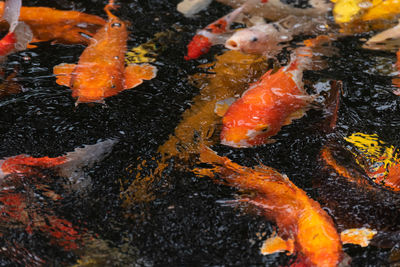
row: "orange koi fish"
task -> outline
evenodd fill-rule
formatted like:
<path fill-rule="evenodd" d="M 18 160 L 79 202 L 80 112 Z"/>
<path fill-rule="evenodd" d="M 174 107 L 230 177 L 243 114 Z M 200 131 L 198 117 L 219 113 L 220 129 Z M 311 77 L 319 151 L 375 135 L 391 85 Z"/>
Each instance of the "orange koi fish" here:
<path fill-rule="evenodd" d="M 13 52 L 22 50 L 26 49 L 27 45 L 32 39 L 32 33 L 30 29 L 26 24 L 22 22 L 17 22 L 20 14 L 21 0 L 7 0 L 5 4 L 5 8 L 3 10 L 3 19 L 7 21 L 10 26 L 9 31 L 0 41 L 0 58 L 3 58 L 9 54 Z"/>
<path fill-rule="evenodd" d="M 230 13 L 214 22 L 210 24 L 203 29 L 198 32 L 197 33 L 187 47 L 188 51 L 186 56 L 183 58 L 186 60 L 196 59 L 202 55 L 207 53 L 213 45 L 219 44 L 223 44 L 225 41 L 223 34 L 227 33 L 230 29 L 231 25 L 234 21 L 242 12 L 246 5 L 242 5 L 242 6 L 234 10 Z"/>
<path fill-rule="evenodd" d="M 32 42 L 53 41 L 54 43 L 75 44 L 87 44 L 90 42 L 88 37 L 92 37 L 97 30 L 105 24 L 105 20 L 100 17 L 75 11 L 63 11 L 52 8 L 44 7 L 21 7 L 19 20 L 27 24 L 32 31 L 34 37 Z M 5 3 L 0 1 L 0 12 L 3 12 L 5 8 Z"/>
<path fill-rule="evenodd" d="M 255 146 L 271 142 L 268 138 L 278 133 L 282 126 L 290 124 L 292 120 L 300 118 L 304 115 L 314 97 L 307 94 L 303 87 L 302 79 L 303 75 L 303 70 L 310 66 L 312 55 L 311 47 L 301 47 L 296 49 L 295 53 L 289 65 L 281 68 L 273 74 L 271 70 L 267 72 L 261 77 L 259 81 L 251 85 L 248 90 L 243 93 L 242 97 L 235 101 L 226 112 L 223 118 L 223 126 L 220 138 L 222 144 L 234 147 L 248 147 Z"/>
<path fill-rule="evenodd" d="M 279 229 L 279 234 L 267 239 L 260 251 L 264 254 L 286 251 L 290 253 L 298 252 L 298 261 L 304 266 L 336 266 L 345 258 L 342 249 L 342 243 L 356 243 L 362 245 L 368 245 L 368 241 L 376 232 L 368 229 L 354 229 L 348 230 L 339 235 L 332 220 L 322 208 L 319 203 L 309 198 L 305 192 L 290 181 L 287 176 L 281 174 L 275 170 L 264 165 L 252 168 L 240 166 L 226 157 L 219 156 L 209 148 L 203 147 L 200 156 L 200 162 L 212 164 L 213 168 L 207 169 L 199 168 L 194 171 L 198 174 L 213 177 L 217 174 L 222 176 L 225 184 L 247 190 L 253 190 L 257 193 L 250 198 L 238 200 L 250 203 L 260 208 L 268 219 L 275 221 Z"/>
<path fill-rule="evenodd" d="M 124 59 L 128 34 L 126 23 L 125 23 L 111 13 L 110 9 L 116 8 L 111 1 L 104 9 L 108 16 L 109 20 L 96 34 L 91 40 L 90 44 L 84 51 L 80 57 L 78 64 L 62 64 L 54 67 L 54 73 L 57 77 L 57 83 L 72 88 L 72 97 L 77 97 L 77 103 L 90 102 L 104 102 L 102 99 L 115 95 L 124 90 L 132 88 L 141 84 L 145 80 L 150 80 L 156 76 L 156 67 L 146 64 L 138 65 L 132 64 L 125 67 L 125 63 Z"/>

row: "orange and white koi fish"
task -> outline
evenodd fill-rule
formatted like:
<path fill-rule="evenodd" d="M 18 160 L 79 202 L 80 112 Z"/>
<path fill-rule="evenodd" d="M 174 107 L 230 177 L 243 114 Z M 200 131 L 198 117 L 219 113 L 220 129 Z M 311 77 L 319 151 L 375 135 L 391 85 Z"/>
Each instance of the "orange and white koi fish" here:
<path fill-rule="evenodd" d="M 92 37 L 97 30 L 105 24 L 105 20 L 100 17 L 76 11 L 64 11 L 46 7 L 21 7 L 20 12 L 19 21 L 23 22 L 29 26 L 33 34 L 33 38 L 32 42 L 51 41 L 55 43 L 74 44 L 88 44 L 90 41 L 88 37 Z M 4 11 L 6 3 L 0 1 L 0 13 Z"/>
<path fill-rule="evenodd" d="M 219 156 L 209 148 L 203 147 L 199 159 L 203 163 L 213 164 L 211 169 L 198 168 L 194 171 L 200 175 L 212 177 L 220 175 L 225 184 L 247 190 L 254 190 L 255 194 L 249 198 L 238 200 L 242 202 L 248 202 L 260 208 L 264 216 L 274 221 L 280 230 L 278 234 L 266 240 L 260 252 L 266 254 L 285 251 L 289 253 L 298 252 L 298 261 L 304 266 L 336 266 L 345 258 L 342 249 L 342 243 L 354 243 L 366 246 L 376 232 L 365 228 L 348 230 L 339 235 L 333 221 L 321 207 L 319 203 L 309 198 L 305 192 L 290 181 L 288 177 L 271 168 L 264 165 L 252 168 L 241 166 L 233 162 L 229 158 Z"/>
<path fill-rule="evenodd" d="M 18 22 L 19 17 L 20 13 L 20 9 L 22 4 L 21 0 L 7 0 L 5 3 L 5 7 L 3 10 L 3 19 L 7 21 L 10 26 L 7 35 L 3 37 L 0 41 L 0 58 L 2 58 L 13 52 L 22 50 L 26 49 L 27 45 L 32 39 L 32 33 L 30 29 L 26 24 L 22 22 Z"/>
<path fill-rule="evenodd" d="M 113 146 L 118 141 L 111 139 L 92 145 L 87 145 L 82 148 L 78 148 L 73 151 L 66 154 L 67 155 L 52 158 L 50 157 L 42 157 L 38 158 L 23 154 L 6 158 L 0 160 L 0 180 L 6 176 L 12 174 L 38 175 L 44 169 L 52 169 L 58 172 L 58 175 L 68 178 L 72 181 L 78 182 L 76 181 L 82 178 L 82 168 L 86 166 L 91 166 L 96 162 L 107 156 Z"/>
<path fill-rule="evenodd" d="M 77 97 L 77 103 L 90 102 L 104 102 L 102 99 L 115 95 L 124 90 L 132 88 L 141 84 L 145 80 L 149 80 L 155 77 L 157 70 L 154 66 L 147 64 L 136 65 L 132 64 L 125 67 L 125 63 L 124 59 L 128 34 L 126 23 L 125 23 L 109 11 L 115 7 L 111 1 L 104 9 L 108 16 L 109 20 L 96 34 L 91 40 L 90 44 L 84 51 L 80 57 L 78 64 L 60 64 L 54 68 L 54 73 L 57 77 L 57 83 L 72 88 L 72 97 Z"/>
<path fill-rule="evenodd" d="M 202 55 L 207 53 L 213 45 L 219 44 L 223 44 L 226 39 L 223 35 L 230 31 L 230 27 L 232 24 L 242 12 L 245 7 L 245 4 L 225 16 L 210 24 L 203 29 L 196 33 L 192 40 L 187 47 L 188 51 L 186 56 L 184 57 L 186 61 L 187 60 L 196 59 Z"/>
<path fill-rule="evenodd" d="M 309 68 L 312 61 L 312 51 L 310 47 L 301 47 L 296 49 L 289 65 L 281 68 L 273 74 L 271 70 L 267 72 L 261 77 L 259 81 L 251 85 L 248 90 L 243 93 L 242 97 L 235 101 L 226 112 L 222 120 L 223 126 L 220 138 L 222 144 L 234 147 L 248 147 L 255 146 L 271 142 L 268 138 L 278 133 L 282 126 L 290 124 L 292 120 L 300 118 L 304 115 L 314 97 L 307 94 L 303 87 L 302 76 L 303 78 L 303 70 Z"/>
<path fill-rule="evenodd" d="M 298 17 L 290 16 L 279 21 L 271 23 L 263 23 L 257 24 L 251 27 L 236 31 L 225 43 L 225 47 L 232 50 L 239 50 L 245 53 L 259 54 L 266 55 L 271 57 L 274 56 L 280 52 L 284 46 L 282 43 L 291 41 L 295 35 L 302 34 L 308 34 L 323 33 L 327 28 L 326 23 L 321 19 L 305 17 Z"/>

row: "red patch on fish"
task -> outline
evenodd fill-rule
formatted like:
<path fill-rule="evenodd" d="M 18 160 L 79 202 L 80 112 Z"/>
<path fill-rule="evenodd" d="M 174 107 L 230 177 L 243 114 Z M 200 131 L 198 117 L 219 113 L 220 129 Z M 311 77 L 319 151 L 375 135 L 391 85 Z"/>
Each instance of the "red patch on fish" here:
<path fill-rule="evenodd" d="M 0 56 L 5 56 L 14 50 L 17 39 L 14 33 L 15 32 L 9 32 L 4 38 L 0 40 Z"/>
<path fill-rule="evenodd" d="M 188 51 L 187 56 L 184 57 L 185 60 L 197 59 L 197 58 L 206 53 L 211 49 L 212 44 L 208 38 L 202 35 L 199 34 L 194 36 L 191 42 L 187 45 Z"/>
<path fill-rule="evenodd" d="M 227 21 L 223 18 L 222 18 L 211 24 L 204 29 L 214 34 L 218 34 L 225 33 L 227 30 L 228 25 Z"/>

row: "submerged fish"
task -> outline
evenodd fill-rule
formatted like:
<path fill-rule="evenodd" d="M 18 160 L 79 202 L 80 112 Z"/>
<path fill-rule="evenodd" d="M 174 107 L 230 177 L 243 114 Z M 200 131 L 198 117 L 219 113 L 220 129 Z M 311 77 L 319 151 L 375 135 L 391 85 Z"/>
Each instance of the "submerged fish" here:
<path fill-rule="evenodd" d="M 78 232 L 79 228 L 75 226 L 70 222 L 57 216 L 55 212 L 49 208 L 57 204 L 63 196 L 52 190 L 51 184 L 56 182 L 47 171 L 50 170 L 62 177 L 66 177 L 72 185 L 66 185 L 65 190 L 68 187 L 74 189 L 73 184 L 86 186 L 88 178 L 83 177 L 83 167 L 89 167 L 109 154 L 116 141 L 111 139 L 92 145 L 87 145 L 82 148 L 78 148 L 62 156 L 52 158 L 48 157 L 37 158 L 26 155 L 18 155 L 0 160 L 0 227 L 24 229 L 26 233 L 30 235 L 40 233 L 44 234 L 48 238 L 50 243 L 58 246 L 65 250 L 70 250 L 75 249 L 82 245 L 83 240 L 89 236 L 84 230 L 83 233 Z M 59 179 L 56 181 L 63 181 Z"/>
<path fill-rule="evenodd" d="M 276 21 L 291 15 L 296 16 L 317 17 L 325 16 L 332 8 L 332 3 L 329 3 L 329 1 L 313 0 L 306 1 L 292 1 L 270 0 L 225 0 L 218 0 L 216 1 L 232 6 L 234 9 L 246 3 L 246 8 L 244 11 L 247 15 L 262 17 L 272 21 Z"/>
<path fill-rule="evenodd" d="M 30 29 L 26 24 L 22 22 L 18 22 L 20 12 L 21 4 L 22 6 L 21 0 L 7 0 L 4 5 L 6 6 L 3 10 L 3 19 L 7 21 L 10 26 L 8 32 L 0 41 L 0 58 L 2 58 L 13 52 L 22 50 L 26 49 L 27 45 L 32 39 L 32 33 Z"/>
<path fill-rule="evenodd" d="M 291 253 L 298 252 L 298 262 L 306 266 L 336 266 L 345 258 L 342 249 L 342 243 L 356 243 L 364 246 L 368 245 L 368 240 L 372 238 L 376 232 L 365 228 L 348 230 L 339 235 L 331 218 L 321 207 L 319 203 L 309 198 L 305 192 L 290 181 L 287 176 L 281 174 L 275 170 L 264 165 L 252 168 L 241 166 L 233 162 L 229 158 L 219 156 L 209 148 L 203 147 L 199 157 L 202 163 L 213 164 L 212 169 L 198 168 L 194 171 L 200 175 L 213 177 L 220 175 L 225 184 L 248 190 L 254 190 L 255 194 L 248 198 L 238 200 L 242 202 L 248 202 L 260 208 L 264 216 L 276 222 L 279 229 L 279 234 L 266 240 L 260 252 L 266 254 L 285 251 Z"/>
<path fill-rule="evenodd" d="M 242 96 L 232 104 L 226 112 L 222 120 L 223 126 L 220 138 L 222 144 L 234 147 L 246 147 L 255 146 L 271 142 L 268 138 L 278 133 L 282 126 L 290 124 L 292 120 L 300 118 L 304 115 L 314 97 L 307 94 L 303 87 L 302 76 L 303 78 L 303 70 L 310 68 L 312 61 L 312 53 L 311 46 L 296 48 L 289 65 L 281 68 L 273 74 L 271 70 L 267 72 L 261 77 L 259 81 L 251 85 L 248 90 L 244 92 Z"/>
<path fill-rule="evenodd" d="M 56 43 L 73 44 L 87 44 L 90 42 L 89 38 L 101 27 L 105 24 L 105 20 L 100 17 L 76 11 L 69 11 L 57 10 L 53 8 L 43 7 L 21 7 L 19 20 L 29 26 L 33 34 L 33 38 L 32 42 L 51 41 Z M 0 13 L 4 11 L 5 6 L 5 2 L 0 2 Z"/>
<path fill-rule="evenodd" d="M 383 50 L 396 51 L 397 61 L 395 65 L 396 69 L 400 72 L 400 20 L 397 25 L 378 34 L 370 38 L 363 46 L 363 48 L 377 50 Z M 392 81 L 395 86 L 399 88 L 392 92 L 397 95 L 400 95 L 400 79 L 395 77 Z"/>
<path fill-rule="evenodd" d="M 104 98 L 115 95 L 124 90 L 132 88 L 141 84 L 145 80 L 149 80 L 155 77 L 157 69 L 153 66 L 148 64 L 143 64 L 139 65 L 133 64 L 125 66 L 124 58 L 128 33 L 126 24 L 109 11 L 115 7 L 112 0 L 104 9 L 109 18 L 108 22 L 101 28 L 91 40 L 90 44 L 84 51 L 80 57 L 78 64 L 62 64 L 54 67 L 54 73 L 57 77 L 57 84 L 68 86 L 72 89 L 72 96 L 77 98 L 77 103 L 88 102 L 104 102 Z"/>

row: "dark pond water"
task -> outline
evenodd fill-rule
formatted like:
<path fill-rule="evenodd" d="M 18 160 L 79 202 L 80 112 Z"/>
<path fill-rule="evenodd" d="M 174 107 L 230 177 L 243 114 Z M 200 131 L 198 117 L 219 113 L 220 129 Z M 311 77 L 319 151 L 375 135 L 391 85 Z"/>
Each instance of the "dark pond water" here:
<path fill-rule="evenodd" d="M 213 48 L 209 54 L 196 61 L 183 61 L 186 46 L 195 31 L 228 12 L 231 8 L 215 3 L 191 20 L 175 11 L 178 1 L 121 1 L 121 9 L 116 12 L 121 18 L 131 23 L 128 47 L 133 47 L 149 40 L 157 33 L 168 30 L 174 31 L 174 37 L 166 41 L 165 49 L 159 54 L 155 63 L 159 70 L 157 77 L 132 90 L 128 90 L 106 100 L 106 104 L 76 105 L 68 88 L 57 85 L 52 74 L 52 67 L 63 62 L 76 63 L 85 47 L 80 45 L 56 45 L 41 43 L 37 48 L 10 55 L 4 65 L 5 71 L 10 74 L 16 67 L 18 71 L 16 79 L 23 88 L 23 92 L 0 98 L 0 158 L 28 154 L 37 157 L 62 155 L 80 146 L 111 138 L 117 138 L 118 142 L 108 157 L 85 171 L 93 184 L 76 192 L 62 190 L 65 179 L 48 172 L 48 186 L 63 198 L 57 202 L 41 197 L 42 192 L 34 192 L 31 206 L 37 213 L 50 215 L 70 222 L 81 237 L 78 249 L 66 250 L 54 243 L 42 232 L 28 233 L 24 227 L 1 227 L 0 246 L 10 248 L 0 252 L 0 266 L 37 265 L 154 266 L 276 266 L 289 264 L 290 258 L 283 253 L 263 256 L 258 252 L 262 243 L 272 232 L 275 226 L 249 207 L 222 205 L 219 200 L 235 199 L 236 189 L 214 184 L 210 179 L 196 177 L 193 173 L 175 167 L 173 158 L 154 190 L 155 199 L 122 207 L 121 183 L 129 184 L 136 179 L 136 171 L 128 166 L 136 166 L 145 159 L 150 160 L 148 173 L 157 165 L 151 158 L 158 156 L 157 148 L 165 142 L 178 124 L 184 111 L 190 107 L 192 98 L 200 91 L 188 82 L 188 76 L 199 71 L 197 65 L 213 61 L 213 55 L 223 52 L 222 47 Z M 376 133 L 389 144 L 398 145 L 400 125 L 400 98 L 391 93 L 391 65 L 395 60 L 395 54 L 362 50 L 358 36 L 344 38 L 334 43 L 341 53 L 329 59 L 328 69 L 316 72 L 307 71 L 304 77 L 324 89 L 329 80 L 343 80 L 343 90 L 337 128 L 329 133 L 323 131 L 326 116 L 323 109 L 310 110 L 305 117 L 282 129 L 276 143 L 250 149 L 233 149 L 217 145 L 213 148 L 242 165 L 253 166 L 261 162 L 286 174 L 312 197 L 328 204 L 326 208 L 340 227 L 367 225 L 389 232 L 398 231 L 400 205 L 399 196 L 376 193 L 371 200 L 348 184 L 333 181 L 325 182 L 323 189 L 314 185 L 327 180 L 329 176 L 319 160 L 319 151 L 324 144 L 355 132 Z M 345 244 L 344 251 L 352 257 L 354 266 L 380 266 L 389 264 L 390 249 L 373 246 L 365 248 Z M 31 6 L 48 6 L 66 10 L 73 9 L 105 17 L 103 8 L 107 1 L 24 1 Z M 341 205 L 329 207 L 329 200 L 340 200 Z M 31 187 L 36 181 L 25 179 L 25 186 Z"/>

